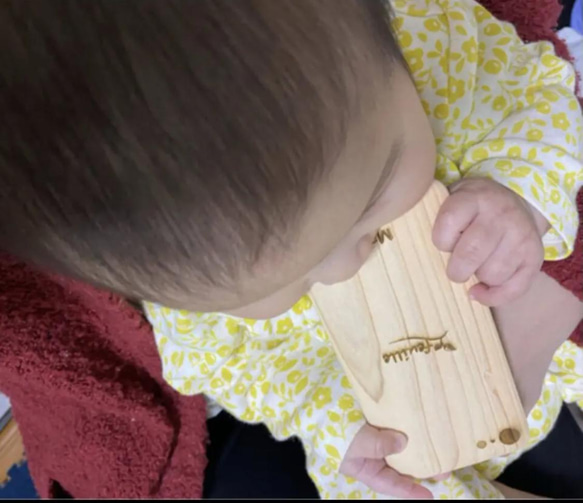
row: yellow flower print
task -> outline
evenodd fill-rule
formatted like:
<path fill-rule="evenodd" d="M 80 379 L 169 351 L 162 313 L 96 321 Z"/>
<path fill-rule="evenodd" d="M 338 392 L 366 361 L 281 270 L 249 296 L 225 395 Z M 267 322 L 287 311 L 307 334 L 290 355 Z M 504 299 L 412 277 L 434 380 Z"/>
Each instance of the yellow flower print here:
<path fill-rule="evenodd" d="M 493 140 L 489 145 L 490 150 L 493 152 L 499 152 L 503 150 L 505 146 L 505 141 L 501 139 L 496 139 L 498 140 Z"/>
<path fill-rule="evenodd" d="M 300 371 L 295 370 L 295 371 L 290 372 L 287 377 L 287 381 L 292 384 L 297 382 L 300 378 L 302 374 Z"/>
<path fill-rule="evenodd" d="M 438 63 L 442 71 L 447 74 L 448 72 L 449 63 L 450 59 L 450 53 L 449 48 L 446 48 L 442 55 L 439 59 Z"/>
<path fill-rule="evenodd" d="M 170 360 L 173 366 L 177 368 L 181 367 L 184 361 L 184 357 L 185 355 L 183 351 L 173 351 L 171 355 Z"/>
<path fill-rule="evenodd" d="M 311 299 L 309 296 L 305 295 L 293 306 L 293 312 L 299 315 L 303 313 L 305 311 L 311 308 L 313 304 Z"/>
<path fill-rule="evenodd" d="M 281 335 L 284 335 L 290 332 L 293 328 L 293 324 L 292 320 L 288 317 L 287 317 L 283 319 L 282 319 L 277 322 L 277 333 Z"/>
<path fill-rule="evenodd" d="M 485 63 L 484 68 L 484 69 L 487 73 L 494 74 L 498 74 L 502 70 L 502 66 L 500 62 L 496 60 L 489 60 Z"/>
<path fill-rule="evenodd" d="M 508 156 L 512 158 L 518 158 L 522 156 L 520 147 L 516 146 L 512 146 L 508 151 Z"/>
<path fill-rule="evenodd" d="M 503 96 L 498 96 L 493 100 L 492 105 L 493 109 L 496 111 L 500 111 L 504 110 L 507 106 L 507 101 L 505 97 Z"/>
<path fill-rule="evenodd" d="M 413 40 L 413 39 L 410 33 L 406 31 L 403 31 L 398 33 L 399 44 L 402 49 L 406 49 L 407 48 L 412 44 Z"/>
<path fill-rule="evenodd" d="M 241 417 L 243 421 L 253 421 L 255 418 L 255 414 L 253 410 L 248 408 L 248 409 L 245 410 Z"/>
<path fill-rule="evenodd" d="M 338 404 L 341 409 L 345 411 L 352 409 L 354 406 L 354 401 L 353 397 L 347 394 L 344 394 L 340 399 Z"/>
<path fill-rule="evenodd" d="M 347 377 L 345 376 L 343 376 L 341 380 L 341 386 L 344 388 L 350 388 L 351 386 L 349 381 Z"/>
<path fill-rule="evenodd" d="M 193 330 L 194 326 L 194 325 L 191 320 L 187 319 L 179 318 L 176 321 L 176 328 L 179 334 L 188 334 Z"/>
<path fill-rule="evenodd" d="M 573 188 L 575 184 L 575 173 L 573 172 L 569 172 L 571 173 L 566 174 L 564 179 L 565 185 L 569 190 L 573 189 Z"/>
<path fill-rule="evenodd" d="M 513 166 L 512 162 L 507 160 L 499 160 L 501 161 L 496 161 L 495 166 L 495 168 L 502 172 L 508 172 Z"/>
<path fill-rule="evenodd" d="M 224 386 L 224 383 L 222 379 L 218 378 L 215 378 L 211 380 L 210 385 L 212 389 L 216 389 L 220 388 Z"/>
<path fill-rule="evenodd" d="M 486 19 L 491 18 L 491 16 L 489 12 L 483 7 L 479 5 L 478 5 L 474 7 L 474 14 L 478 22 L 484 21 Z"/>
<path fill-rule="evenodd" d="M 432 18 L 431 18 L 424 21 L 424 26 L 428 31 L 435 32 L 439 31 L 441 27 L 441 24 L 436 19 Z"/>
<path fill-rule="evenodd" d="M 541 140 L 543 136 L 543 132 L 541 130 L 537 129 L 531 129 L 527 132 L 526 136 L 529 141 L 539 141 Z"/>
<path fill-rule="evenodd" d="M 423 59 L 424 53 L 421 48 L 417 48 L 412 50 L 404 51 L 404 56 L 412 72 L 415 73 L 419 71 L 423 68 Z"/>
<path fill-rule="evenodd" d="M 486 159 L 489 155 L 489 153 L 487 149 L 483 147 L 477 147 L 472 153 L 472 160 L 477 162 Z"/>
<path fill-rule="evenodd" d="M 330 466 L 326 464 L 325 464 L 320 467 L 320 473 L 325 476 L 327 476 L 331 474 L 332 470 Z"/>
<path fill-rule="evenodd" d="M 314 399 L 315 405 L 317 409 L 321 409 L 327 405 L 332 402 L 331 393 L 331 389 L 328 387 L 320 387 L 316 389 L 314 395 Z"/>
<path fill-rule="evenodd" d="M 559 255 L 558 249 L 552 246 L 548 246 L 546 247 L 545 248 L 545 252 L 544 259 L 548 261 L 552 260 L 556 260 L 556 259 Z"/>
<path fill-rule="evenodd" d="M 541 63 L 546 67 L 548 68 L 552 68 L 558 65 L 559 64 L 559 60 L 556 56 L 549 54 L 544 54 L 541 59 Z"/>
<path fill-rule="evenodd" d="M 547 177 L 549 181 L 552 185 L 558 185 L 560 182 L 560 177 L 558 173 L 554 171 L 548 171 L 547 173 Z"/>
<path fill-rule="evenodd" d="M 439 119 L 444 119 L 448 117 L 449 115 L 449 105 L 447 104 L 444 103 L 437 105 L 434 110 L 434 116 Z"/>
<path fill-rule="evenodd" d="M 272 418 L 276 417 L 276 415 L 275 411 L 271 408 L 267 406 L 264 406 L 262 410 L 263 415 L 268 418 Z"/>
<path fill-rule="evenodd" d="M 558 101 L 559 97 L 556 92 L 546 89 L 542 89 L 541 92 L 544 98 L 549 101 L 554 102 Z"/>
<path fill-rule="evenodd" d="M 540 113 L 544 114 L 548 114 L 551 110 L 550 104 L 549 103 L 545 101 L 540 101 L 542 102 L 537 103 L 535 109 Z"/>
<path fill-rule="evenodd" d="M 350 423 L 354 423 L 362 420 L 363 418 L 363 414 L 358 410 L 351 410 L 348 415 L 348 419 Z"/>
<path fill-rule="evenodd" d="M 540 436 L 540 430 L 536 428 L 530 428 L 529 433 L 531 439 L 538 438 L 536 437 Z"/>
<path fill-rule="evenodd" d="M 283 356 L 281 356 L 276 359 L 274 363 L 274 367 L 280 371 L 285 372 L 289 371 L 292 368 L 296 365 L 298 360 L 296 359 L 292 359 L 290 360 Z"/>
<path fill-rule="evenodd" d="M 452 103 L 463 97 L 465 93 L 465 82 L 460 79 L 456 79 L 450 76 L 448 84 L 449 86 L 449 96 Z"/>
<path fill-rule="evenodd" d="M 571 125 L 569 121 L 565 112 L 562 112 L 552 115 L 552 123 L 555 128 L 560 129 L 564 131 L 568 130 Z"/>
<path fill-rule="evenodd" d="M 478 56 L 478 47 L 475 38 L 471 38 L 462 44 L 462 49 L 466 55 L 466 60 L 471 63 L 477 62 Z"/>
<path fill-rule="evenodd" d="M 217 351 L 217 353 L 221 358 L 225 358 L 226 357 L 232 352 L 231 347 L 227 345 L 222 345 L 224 346 L 219 347 Z"/>
<path fill-rule="evenodd" d="M 495 23 L 489 23 L 485 28 L 484 33 L 489 36 L 494 36 L 499 35 L 502 31 L 499 24 Z"/>
<path fill-rule="evenodd" d="M 240 329 L 238 322 L 234 319 L 233 318 L 229 318 L 226 322 L 226 326 L 227 330 L 230 335 L 234 335 L 238 333 Z"/>
<path fill-rule="evenodd" d="M 421 100 L 421 103 L 425 113 L 428 117 L 431 113 L 431 108 L 429 104 L 426 100 Z"/>

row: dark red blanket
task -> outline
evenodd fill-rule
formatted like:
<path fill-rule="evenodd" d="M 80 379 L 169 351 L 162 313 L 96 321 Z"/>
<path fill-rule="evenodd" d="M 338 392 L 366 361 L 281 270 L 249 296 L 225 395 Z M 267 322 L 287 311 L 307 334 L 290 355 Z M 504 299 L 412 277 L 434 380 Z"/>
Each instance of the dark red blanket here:
<path fill-rule="evenodd" d="M 202 397 L 182 397 L 169 388 L 162 379 L 160 362 L 150 327 L 135 310 L 114 296 L 79 283 L 42 274 L 5 256 L 0 256 L 0 388 L 11 398 L 14 415 L 22 434 L 33 480 L 41 497 L 57 497 L 69 494 L 77 498 L 143 498 L 147 497 L 196 498 L 202 495 L 203 472 L 205 467 L 206 407 Z"/>

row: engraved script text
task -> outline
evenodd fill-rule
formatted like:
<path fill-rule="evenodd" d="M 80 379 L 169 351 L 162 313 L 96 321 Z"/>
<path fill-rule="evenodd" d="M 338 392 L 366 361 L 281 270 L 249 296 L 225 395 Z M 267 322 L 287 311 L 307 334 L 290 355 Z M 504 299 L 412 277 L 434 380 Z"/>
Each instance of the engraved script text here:
<path fill-rule="evenodd" d="M 441 350 L 448 351 L 457 351 L 456 347 L 450 342 L 446 341 L 447 331 L 438 337 L 408 337 L 394 341 L 390 344 L 407 344 L 403 348 L 384 353 L 382 357 L 385 363 L 397 363 L 409 360 L 412 353 L 421 353 L 428 354 L 432 351 L 436 352 Z"/>
<path fill-rule="evenodd" d="M 373 244 L 380 243 L 378 244 L 383 244 L 386 239 L 391 240 L 393 240 L 393 236 L 389 228 L 385 228 L 378 231 L 373 242 Z"/>

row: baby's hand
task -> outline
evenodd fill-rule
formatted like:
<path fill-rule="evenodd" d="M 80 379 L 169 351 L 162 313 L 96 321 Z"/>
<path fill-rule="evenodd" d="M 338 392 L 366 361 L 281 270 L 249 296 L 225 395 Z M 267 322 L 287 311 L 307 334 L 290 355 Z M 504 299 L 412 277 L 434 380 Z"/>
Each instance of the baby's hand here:
<path fill-rule="evenodd" d="M 432 499 L 432 495 L 430 491 L 414 482 L 411 478 L 398 473 L 387 465 L 385 458 L 390 455 L 403 451 L 407 443 L 407 439 L 403 434 L 390 430 L 381 430 L 366 424 L 357 434 L 352 442 L 340 467 L 340 472 L 363 483 L 376 492 L 388 496 L 403 498 Z"/>
<path fill-rule="evenodd" d="M 527 291 L 543 263 L 544 253 L 542 238 L 549 228 L 548 222 L 538 211 L 518 195 L 496 182 L 485 178 L 464 179 L 450 188 L 450 195 L 440 209 L 433 230 L 433 243 L 442 251 L 452 253 L 447 270 L 448 276 L 453 282 L 463 283 L 475 274 L 480 283 L 471 288 L 470 295 L 482 304 L 492 307 L 512 301 Z"/>

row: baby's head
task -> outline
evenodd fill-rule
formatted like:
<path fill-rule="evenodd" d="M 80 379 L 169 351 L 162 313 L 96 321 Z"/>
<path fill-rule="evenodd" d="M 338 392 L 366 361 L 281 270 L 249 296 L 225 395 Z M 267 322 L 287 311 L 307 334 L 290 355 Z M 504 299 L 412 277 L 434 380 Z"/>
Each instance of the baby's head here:
<path fill-rule="evenodd" d="M 274 316 L 288 308 L 316 282 L 331 283 L 350 278 L 368 257 L 376 229 L 405 212 L 421 198 L 434 176 L 435 152 L 431 130 L 392 33 L 383 0 L 158 0 L 34 2 L 15 0 L 0 6 L 1 73 L 0 104 L 0 248 L 56 271 L 78 277 L 129 296 L 189 310 L 220 311 L 255 318 Z"/>

